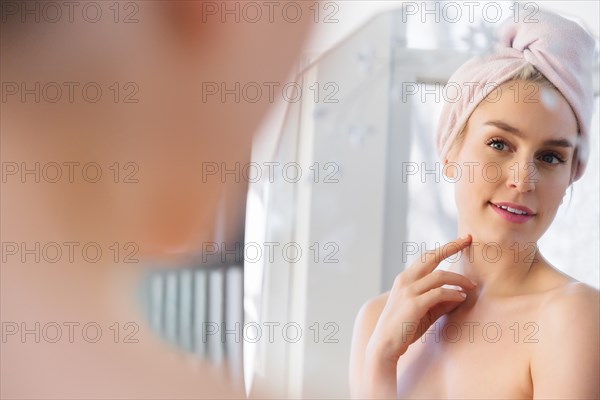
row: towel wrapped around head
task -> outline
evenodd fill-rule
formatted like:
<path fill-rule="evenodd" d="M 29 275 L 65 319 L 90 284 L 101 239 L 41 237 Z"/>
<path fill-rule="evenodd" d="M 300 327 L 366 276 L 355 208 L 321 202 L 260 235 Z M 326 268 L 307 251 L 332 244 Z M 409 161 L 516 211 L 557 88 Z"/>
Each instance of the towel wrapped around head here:
<path fill-rule="evenodd" d="M 577 149 L 577 165 L 574 180 L 580 179 L 585 169 L 589 151 L 589 136 L 594 100 L 592 76 L 593 55 L 595 47 L 595 39 L 578 24 L 553 13 L 540 9 L 530 21 L 515 22 L 510 19 L 501 24 L 496 32 L 498 41 L 494 52 L 488 55 L 474 57 L 461 66 L 452 76 L 447 83 L 459 88 L 460 96 L 456 102 L 446 102 L 443 107 L 441 117 L 437 127 L 436 146 L 440 159 L 445 160 L 448 152 L 459 133 L 476 107 L 492 89 L 506 82 L 516 73 L 528 64 L 532 65 L 554 84 L 571 106 L 577 120 L 579 129 L 579 137 Z"/>

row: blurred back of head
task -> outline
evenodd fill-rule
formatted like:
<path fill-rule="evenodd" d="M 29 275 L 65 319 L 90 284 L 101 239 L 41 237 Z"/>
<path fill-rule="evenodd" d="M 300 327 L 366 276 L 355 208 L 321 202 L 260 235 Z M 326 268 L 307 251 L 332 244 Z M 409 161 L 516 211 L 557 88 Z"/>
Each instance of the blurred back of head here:
<path fill-rule="evenodd" d="M 229 197 L 229 225 L 223 230 L 236 235 L 241 225 L 240 203 L 244 198 L 244 183 L 237 179 L 202 178 L 207 165 L 233 170 L 249 160 L 252 135 L 296 59 L 310 19 L 306 9 L 302 18 L 296 20 L 298 1 L 284 11 L 286 2 L 250 10 L 244 2 L 203 2 L 199 1 L 87 2 L 2 1 L 2 144 L 4 204 L 7 225 L 24 232 L 62 231 L 117 240 L 122 236 L 138 241 L 143 251 L 156 254 L 188 249 L 214 233 L 216 204 Z M 40 184 L 23 184 L 39 179 Z"/>

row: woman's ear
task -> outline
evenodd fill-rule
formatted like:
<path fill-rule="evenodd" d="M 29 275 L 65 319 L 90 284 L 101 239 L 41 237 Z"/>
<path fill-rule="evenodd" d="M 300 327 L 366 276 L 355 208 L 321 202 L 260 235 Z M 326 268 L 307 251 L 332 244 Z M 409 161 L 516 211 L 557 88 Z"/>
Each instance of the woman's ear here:
<path fill-rule="evenodd" d="M 442 166 L 442 174 L 446 177 L 450 179 L 454 179 L 455 177 L 455 168 L 451 167 L 453 166 L 448 166 L 449 160 L 447 159 L 445 159 Z"/>
<path fill-rule="evenodd" d="M 575 147 L 573 154 L 571 170 L 569 185 L 570 187 L 575 181 L 575 176 L 579 167 L 578 147 Z"/>
<path fill-rule="evenodd" d="M 455 142 L 451 147 L 447 153 L 444 162 L 443 160 L 442 171 L 443 175 L 451 179 L 455 179 L 456 175 L 457 164 L 456 161 L 457 143 Z"/>

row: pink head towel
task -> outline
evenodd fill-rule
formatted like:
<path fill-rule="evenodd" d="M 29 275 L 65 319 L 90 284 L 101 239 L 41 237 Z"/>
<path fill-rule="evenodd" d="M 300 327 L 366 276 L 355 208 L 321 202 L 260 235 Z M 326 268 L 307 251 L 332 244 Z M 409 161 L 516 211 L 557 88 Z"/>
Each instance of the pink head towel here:
<path fill-rule="evenodd" d="M 574 111 L 579 127 L 578 164 L 574 180 L 580 179 L 585 169 L 589 152 L 588 145 L 594 98 L 592 76 L 593 55 L 595 47 L 595 39 L 576 23 L 547 11 L 539 10 L 528 23 L 521 21 L 517 23 L 510 19 L 501 24 L 496 33 L 498 41 L 495 51 L 490 55 L 474 57 L 461 66 L 452 76 L 448 83 L 459 88 L 460 96 L 456 102 L 446 102 L 443 107 L 440 120 L 437 128 L 436 145 L 439 156 L 444 160 L 459 132 L 479 103 L 496 87 L 509 80 L 511 76 L 528 64 L 532 65 L 557 87 Z"/>

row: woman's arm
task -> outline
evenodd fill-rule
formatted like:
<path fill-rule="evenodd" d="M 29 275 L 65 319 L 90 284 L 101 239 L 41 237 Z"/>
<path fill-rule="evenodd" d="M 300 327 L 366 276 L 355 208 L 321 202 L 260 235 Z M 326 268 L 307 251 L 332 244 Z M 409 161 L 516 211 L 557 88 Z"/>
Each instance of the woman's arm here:
<path fill-rule="evenodd" d="M 531 363 L 531 372 L 534 390 L 534 399 L 600 399 L 600 367 L 599 363 L 600 353 L 600 297 L 598 291 L 581 283 L 573 283 L 547 304 L 540 319 L 540 341 L 534 344 Z"/>
<path fill-rule="evenodd" d="M 380 398 L 396 398 L 396 365 L 377 363 L 378 358 L 368 347 L 369 341 L 388 298 L 389 291 L 370 300 L 362 306 L 355 320 L 350 358 L 350 368 L 349 373 L 351 398 L 375 397 Z"/>

